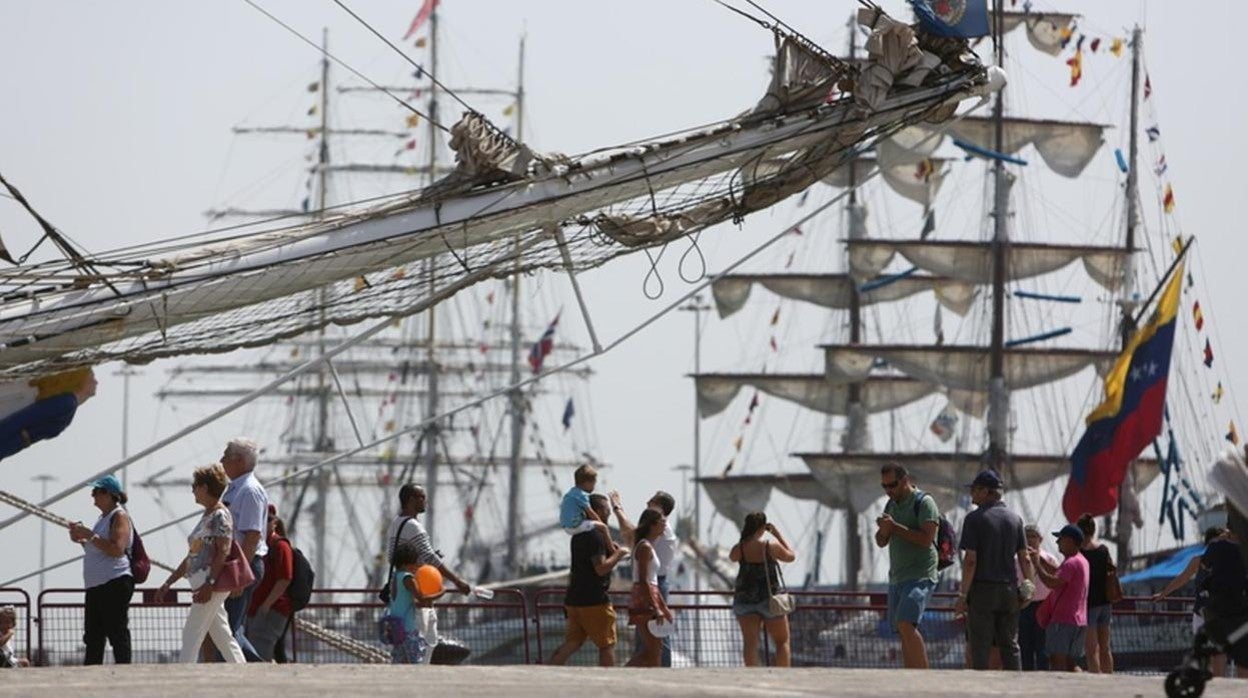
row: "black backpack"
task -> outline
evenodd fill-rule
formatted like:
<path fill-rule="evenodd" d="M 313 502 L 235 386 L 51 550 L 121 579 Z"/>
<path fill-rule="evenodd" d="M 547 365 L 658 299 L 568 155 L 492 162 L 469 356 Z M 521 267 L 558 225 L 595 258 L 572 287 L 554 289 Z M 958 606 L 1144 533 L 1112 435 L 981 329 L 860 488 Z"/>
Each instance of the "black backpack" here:
<path fill-rule="evenodd" d="M 303 609 L 309 604 L 315 579 L 315 574 L 310 563 L 303 552 L 292 545 L 293 557 L 293 576 L 286 592 L 291 602 L 292 611 L 298 611 Z"/>
<path fill-rule="evenodd" d="M 938 571 L 942 571 L 956 562 L 957 558 L 956 530 L 944 515 L 939 514 L 937 534 L 933 544 L 938 554 Z M 918 490 L 914 505 L 914 515 L 918 518 L 921 503 L 925 497 L 932 497 L 929 493 Z"/>

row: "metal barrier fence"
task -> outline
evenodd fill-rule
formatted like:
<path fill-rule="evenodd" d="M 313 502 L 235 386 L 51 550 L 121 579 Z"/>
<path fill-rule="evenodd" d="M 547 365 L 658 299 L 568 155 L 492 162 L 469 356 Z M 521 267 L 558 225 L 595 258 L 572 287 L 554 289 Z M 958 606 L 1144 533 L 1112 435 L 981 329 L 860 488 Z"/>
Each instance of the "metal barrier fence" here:
<path fill-rule="evenodd" d="M 34 621 L 31 611 L 31 600 L 27 592 L 19 588 L 0 587 L 0 607 L 11 606 L 15 609 L 16 617 L 15 634 L 13 640 L 13 645 L 16 656 L 21 658 L 32 659 L 31 653 L 32 643 L 31 639 Z"/>
<path fill-rule="evenodd" d="M 466 663 L 498 665 L 544 663 L 564 640 L 563 588 L 526 592 L 498 589 L 493 600 L 450 601 L 438 604 L 440 635 L 466 645 L 472 651 Z M 901 643 L 886 621 L 886 594 L 875 592 L 792 592 L 798 604 L 789 618 L 793 665 L 868 668 L 899 667 Z M 1156 609 L 1147 599 L 1126 599 L 1115 608 L 1111 636 L 1117 672 L 1158 674 L 1176 666 L 1191 643 L 1191 617 L 1182 600 L 1169 600 Z M 741 666 L 742 638 L 729 593 L 673 591 L 670 604 L 677 617 L 677 632 L 672 638 L 673 666 Z M 77 664 L 82 661 L 83 591 L 51 588 L 39 596 L 36 617 L 30 614 L 29 599 L 18 603 L 19 621 L 26 624 L 25 643 L 29 649 L 32 617 L 38 625 L 37 657 L 48 665 Z M 131 606 L 130 621 L 134 662 L 152 663 L 176 662 L 181 643 L 181 629 L 189 609 L 189 593 L 182 591 L 174 603 L 153 603 L 150 590 L 139 590 Z M 382 648 L 376 633 L 382 607 L 372 589 L 317 590 L 310 605 L 297 615 L 344 636 Z M 937 594 L 922 621 L 930 665 L 937 668 L 958 668 L 966 665 L 965 621 L 953 615 L 953 594 Z M 299 632 L 296 624 L 289 635 L 291 660 L 308 663 L 356 663 L 358 658 Z M 627 625 L 627 593 L 611 594 L 617 614 L 616 664 L 625 664 L 633 651 L 635 629 Z M 588 641 L 568 662 L 581 665 L 596 663 L 597 651 Z M 772 648 L 765 634 L 761 651 L 764 664 L 772 664 Z M 20 590 L 0 590 L 0 600 L 7 594 L 25 596 Z"/>

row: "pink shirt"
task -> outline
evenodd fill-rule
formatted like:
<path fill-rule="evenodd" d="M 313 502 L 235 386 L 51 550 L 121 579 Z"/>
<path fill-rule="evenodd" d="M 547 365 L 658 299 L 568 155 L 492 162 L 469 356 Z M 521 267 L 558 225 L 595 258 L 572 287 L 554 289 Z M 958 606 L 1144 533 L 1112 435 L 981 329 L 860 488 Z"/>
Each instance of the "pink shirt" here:
<path fill-rule="evenodd" d="M 1066 583 L 1060 587 L 1051 591 L 1053 602 L 1052 623 L 1060 623 L 1082 627 L 1087 625 L 1086 605 L 1089 580 L 1089 562 L 1080 554 L 1076 554 L 1063 561 L 1055 575 Z"/>

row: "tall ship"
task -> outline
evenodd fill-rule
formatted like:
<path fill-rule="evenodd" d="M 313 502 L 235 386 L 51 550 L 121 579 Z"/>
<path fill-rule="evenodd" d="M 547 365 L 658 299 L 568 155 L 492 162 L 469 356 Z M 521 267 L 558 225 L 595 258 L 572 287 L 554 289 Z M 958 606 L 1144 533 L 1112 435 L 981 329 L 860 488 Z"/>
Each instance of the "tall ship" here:
<path fill-rule="evenodd" d="M 716 513 L 699 532 L 708 537 L 736 527 L 749 510 L 786 511 L 818 545 L 806 588 L 878 589 L 887 577 L 887 559 L 873 545 L 874 522 L 886 501 L 878 484 L 881 465 L 901 463 L 956 525 L 970 506 L 966 486 L 980 469 L 995 469 L 1007 484 L 1007 501 L 1026 519 L 1047 527 L 1066 521 L 1061 506 L 1074 451 L 1117 358 L 1154 310 L 1157 292 L 1177 274 L 1200 274 L 1179 261 L 1191 241 L 1180 232 L 1147 70 L 1143 32 L 1098 33 L 1093 19 L 998 1 L 990 11 L 991 33 L 975 49 L 1011 77 L 989 104 L 964 105 L 947 123 L 911 125 L 858 151 L 855 161 L 827 176 L 786 213 L 794 223 L 787 242 L 748 268 L 717 275 L 712 286 L 714 310 L 745 344 L 748 371 L 698 371 L 693 375 L 699 416 L 719 436 L 699 480 Z M 1235 429 L 1210 417 L 1208 405 L 1221 399 L 1221 378 L 1212 368 L 1197 297 L 1190 277 L 1184 279 L 1163 432 L 1129 468 L 1112 509 L 1095 512 L 1124 569 L 1145 553 L 1197 541 L 1197 524 L 1218 499 L 1205 475 Z M 862 12 L 849 24 L 848 57 L 863 53 Z M 825 547 L 845 565 L 821 580 L 818 558 Z M 784 454 L 770 441 L 777 433 L 789 435 Z M 1036 103 L 1060 105 L 1058 111 L 1038 112 Z M 773 413 L 783 429 L 767 428 Z"/>

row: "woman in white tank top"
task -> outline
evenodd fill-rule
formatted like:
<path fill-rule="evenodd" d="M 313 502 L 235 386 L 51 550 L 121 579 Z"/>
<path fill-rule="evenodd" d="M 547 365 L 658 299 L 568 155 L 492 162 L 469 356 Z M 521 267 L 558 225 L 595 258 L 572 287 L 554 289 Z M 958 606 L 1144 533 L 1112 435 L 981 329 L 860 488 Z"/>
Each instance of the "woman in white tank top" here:
<path fill-rule="evenodd" d="M 655 618 L 671 624 L 673 618 L 672 613 L 663 600 L 658 587 L 659 557 L 653 543 L 662 534 L 666 524 L 665 515 L 653 509 L 646 509 L 640 517 L 636 527 L 632 574 L 633 585 L 629 610 L 629 624 L 638 627 L 642 640 L 641 647 L 629 662 L 627 666 L 660 667 L 662 641 L 651 632 L 647 622 Z"/>
<path fill-rule="evenodd" d="M 134 583 L 128 555 L 133 542 L 133 532 L 130 519 L 123 506 L 128 500 L 116 476 L 109 475 L 94 482 L 91 492 L 93 503 L 101 513 L 94 526 L 88 527 L 80 522 L 70 524 L 69 531 L 71 540 L 82 545 L 84 550 L 83 565 L 85 595 L 84 620 L 85 665 L 102 665 L 106 642 L 112 645 L 115 663 L 129 665 L 132 656 L 128 612 L 134 589 Z"/>

